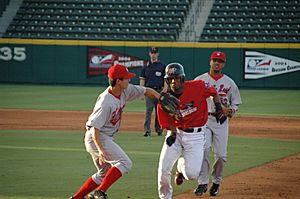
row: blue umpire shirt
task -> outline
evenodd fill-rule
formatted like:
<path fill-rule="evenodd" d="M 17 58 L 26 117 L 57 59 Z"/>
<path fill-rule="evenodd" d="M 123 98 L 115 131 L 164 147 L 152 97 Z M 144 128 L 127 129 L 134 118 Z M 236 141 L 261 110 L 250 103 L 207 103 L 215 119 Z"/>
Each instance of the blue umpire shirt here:
<path fill-rule="evenodd" d="M 160 90 L 163 88 L 164 84 L 165 69 L 166 65 L 160 62 L 161 61 L 153 62 L 153 64 L 150 60 L 147 64 L 142 67 L 141 73 L 140 77 L 145 79 L 145 86 L 148 87 L 158 90 Z"/>

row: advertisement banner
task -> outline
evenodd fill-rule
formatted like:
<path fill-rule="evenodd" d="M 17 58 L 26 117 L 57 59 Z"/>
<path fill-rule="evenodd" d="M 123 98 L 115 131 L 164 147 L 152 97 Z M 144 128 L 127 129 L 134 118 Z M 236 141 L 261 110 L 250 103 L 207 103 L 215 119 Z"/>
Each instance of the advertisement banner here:
<path fill-rule="evenodd" d="M 255 51 L 248 51 L 246 50 L 244 55 L 245 59 L 244 78 L 247 79 L 258 79 L 267 77 L 272 76 L 299 71 L 300 69 L 300 62 L 298 62 L 283 58 Z"/>
<path fill-rule="evenodd" d="M 141 67 L 147 63 L 147 60 L 143 60 L 143 59 L 132 56 L 131 55 L 121 54 L 99 48 L 89 48 L 88 51 L 88 58 L 87 75 L 90 76 L 97 76 L 105 74 L 107 74 L 108 70 L 112 65 L 116 64 L 120 64 L 126 66 L 128 69 L 133 68 Z"/>

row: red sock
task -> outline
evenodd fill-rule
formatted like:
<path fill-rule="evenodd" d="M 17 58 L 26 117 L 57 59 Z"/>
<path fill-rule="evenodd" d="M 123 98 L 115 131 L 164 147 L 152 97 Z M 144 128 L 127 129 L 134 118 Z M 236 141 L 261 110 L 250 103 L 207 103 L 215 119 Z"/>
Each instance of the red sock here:
<path fill-rule="evenodd" d="M 92 177 L 91 177 L 89 178 L 88 178 L 86 182 L 84 184 L 79 190 L 73 197 L 75 199 L 83 199 L 83 197 L 92 191 L 98 186 L 92 179 Z"/>
<path fill-rule="evenodd" d="M 108 188 L 122 176 L 122 175 L 121 171 L 117 168 L 115 167 L 111 167 L 106 174 L 101 184 L 97 190 L 102 190 L 100 191 L 106 192 Z"/>

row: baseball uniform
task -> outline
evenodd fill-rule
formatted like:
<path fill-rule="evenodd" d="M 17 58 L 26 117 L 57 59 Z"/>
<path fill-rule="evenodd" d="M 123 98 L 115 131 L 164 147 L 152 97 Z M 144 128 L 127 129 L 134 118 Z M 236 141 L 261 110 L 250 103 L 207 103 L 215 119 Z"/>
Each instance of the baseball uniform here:
<path fill-rule="evenodd" d="M 158 115 L 161 126 L 165 129 L 171 126 L 176 126 L 176 141 L 170 146 L 168 146 L 165 141 L 160 154 L 158 173 L 158 187 L 159 197 L 162 199 L 171 199 L 173 190 L 170 180 L 171 176 L 171 171 L 176 161 L 178 160 L 177 171 L 183 174 L 184 178 L 188 180 L 193 179 L 197 179 L 200 171 L 203 158 L 203 154 L 205 139 L 205 135 L 203 130 L 207 121 L 208 115 L 207 116 L 208 111 L 206 99 L 207 97 L 216 95 L 216 90 L 207 83 L 200 80 L 195 81 L 187 81 L 183 83 L 184 85 L 183 91 L 179 98 L 180 102 L 179 106 L 180 118 L 175 119 L 163 111 L 160 105 L 158 105 Z M 167 132 L 166 139 L 171 135 L 170 131 Z"/>
<path fill-rule="evenodd" d="M 215 111 L 215 106 L 211 98 L 207 98 L 209 116 L 208 117 L 207 128 L 205 128 L 206 141 L 205 146 L 204 158 L 202 167 L 200 175 L 198 179 L 199 184 L 209 184 L 209 151 L 212 143 L 215 156 L 215 162 L 213 167 L 212 176 L 212 181 L 216 184 L 220 184 L 222 179 L 222 173 L 225 163 L 227 160 L 228 129 L 229 118 L 223 124 L 219 124 L 216 120 L 216 117 L 212 115 Z M 231 108 L 234 114 L 238 109 L 238 105 L 242 103 L 238 87 L 231 78 L 224 74 L 214 77 L 210 76 L 209 73 L 205 73 L 195 78 L 195 80 L 202 80 L 207 83 L 215 87 L 219 95 L 220 100 L 222 104 Z"/>
<path fill-rule="evenodd" d="M 100 184 L 106 172 L 111 166 L 115 166 L 120 170 L 122 174 L 127 173 L 130 169 L 132 165 L 131 161 L 124 151 L 121 149 L 119 145 L 114 142 L 113 136 L 119 131 L 121 120 L 121 116 L 124 109 L 126 101 L 128 101 L 143 97 L 145 92 L 145 88 L 140 86 L 130 85 L 124 90 L 119 99 L 110 92 L 110 87 L 106 89 L 103 93 L 99 95 L 93 111 L 86 123 L 87 131 L 86 130 L 85 143 L 86 149 L 91 155 L 93 159 L 95 165 L 98 171 L 92 177 L 94 181 L 98 184 Z M 98 160 L 99 156 L 99 153 L 97 149 L 93 140 L 93 136 L 92 131 L 88 130 L 92 127 L 94 127 L 100 130 L 101 141 L 104 148 L 109 155 L 108 156 L 104 165 L 100 165 Z"/>

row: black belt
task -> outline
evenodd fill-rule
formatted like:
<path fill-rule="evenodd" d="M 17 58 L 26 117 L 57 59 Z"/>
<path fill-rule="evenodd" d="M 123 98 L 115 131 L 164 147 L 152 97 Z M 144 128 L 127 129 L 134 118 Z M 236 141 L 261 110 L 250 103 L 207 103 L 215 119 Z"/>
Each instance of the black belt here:
<path fill-rule="evenodd" d="M 183 128 L 179 127 L 178 129 L 179 129 L 185 132 L 189 133 L 193 133 L 194 132 L 194 128 Z M 202 130 L 202 128 L 199 128 L 198 127 L 197 132 L 201 132 Z"/>

